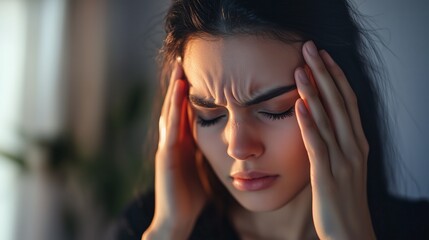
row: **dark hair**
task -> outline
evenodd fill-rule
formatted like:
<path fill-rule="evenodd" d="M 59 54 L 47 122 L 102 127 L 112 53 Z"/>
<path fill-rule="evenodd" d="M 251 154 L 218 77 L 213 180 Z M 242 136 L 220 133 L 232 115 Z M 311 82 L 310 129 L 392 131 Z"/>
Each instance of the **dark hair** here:
<path fill-rule="evenodd" d="M 370 33 L 357 20 L 362 18 L 347 0 L 264 0 L 173 0 L 172 5 L 167 14 L 165 24 L 167 33 L 161 53 L 162 69 L 162 79 L 167 80 L 171 70 L 171 66 L 176 57 L 183 56 L 183 52 L 189 38 L 207 35 L 218 37 L 240 34 L 257 35 L 273 38 L 284 42 L 313 40 L 318 48 L 327 50 L 343 70 L 357 97 L 362 124 L 370 147 L 367 169 L 367 182 L 368 200 L 374 228 L 376 232 L 380 232 L 383 212 L 383 202 L 388 196 L 387 176 L 391 174 L 385 159 L 391 158 L 387 154 L 393 149 L 389 142 L 388 116 L 383 101 L 382 89 L 386 85 L 380 83 L 382 79 L 375 69 L 381 64 L 372 60 L 374 55 L 379 60 L 377 52 L 374 47 Z M 217 184 L 211 179 L 213 187 Z"/>

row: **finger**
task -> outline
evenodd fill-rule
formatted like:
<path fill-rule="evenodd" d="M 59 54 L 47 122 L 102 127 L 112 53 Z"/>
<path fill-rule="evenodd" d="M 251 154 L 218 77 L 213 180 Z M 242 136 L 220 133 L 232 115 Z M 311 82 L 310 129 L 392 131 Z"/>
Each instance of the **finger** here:
<path fill-rule="evenodd" d="M 183 93 L 184 91 L 184 96 L 182 101 L 181 110 L 180 125 L 180 129 L 182 129 L 181 133 L 179 137 L 181 141 L 184 141 L 186 137 L 190 137 L 191 135 L 191 128 L 190 124 L 188 120 L 188 100 L 187 95 L 188 97 L 189 86 L 187 82 L 185 81 L 180 81 L 184 83 L 184 88 Z"/>
<path fill-rule="evenodd" d="M 165 145 L 167 137 L 166 135 L 167 133 L 167 126 L 168 114 L 171 102 L 171 92 L 173 91 L 175 79 L 181 75 L 179 66 L 178 62 L 175 62 L 173 68 L 169 83 L 168 82 L 168 87 L 166 95 L 164 98 L 164 101 L 162 106 L 161 113 L 159 121 L 159 143 L 161 146 Z"/>
<path fill-rule="evenodd" d="M 343 161 L 339 161 L 335 159 L 342 159 L 342 154 L 340 150 L 332 128 L 332 125 L 318 96 L 316 91 L 305 74 L 303 68 L 298 68 L 295 73 L 297 80 L 298 91 L 301 97 L 309 110 L 309 115 L 314 122 L 315 129 L 316 129 L 324 143 L 326 147 L 328 155 L 325 160 L 320 160 L 328 163 L 330 168 L 332 172 L 331 175 L 337 172 L 344 172 L 337 169 L 344 169 L 347 164 Z M 323 151 L 319 145 L 314 146 L 318 152 Z M 316 155 L 313 157 L 318 158 L 325 157 L 323 153 L 320 155 Z"/>
<path fill-rule="evenodd" d="M 167 92 L 165 98 L 164 96 L 164 101 L 161 113 L 161 116 L 165 116 L 166 119 L 168 119 L 168 115 L 170 107 L 171 101 L 171 97 L 172 91 L 174 87 L 175 80 L 179 79 L 183 77 L 183 70 L 180 64 L 180 60 L 177 60 L 174 64 L 173 68 L 169 82 Z"/>
<path fill-rule="evenodd" d="M 358 150 L 356 146 L 357 145 L 354 133 L 352 129 L 348 113 L 346 109 L 343 97 L 339 91 L 328 70 L 327 70 L 323 61 L 320 57 L 316 47 L 312 41 L 307 41 L 303 47 L 304 58 L 315 76 L 316 84 L 319 90 L 322 101 L 333 125 L 334 133 L 338 141 L 339 146 L 344 154 L 358 154 Z"/>
<path fill-rule="evenodd" d="M 320 94 L 317 87 L 315 80 L 310 68 L 306 63 L 304 66 L 304 70 L 305 72 L 307 77 L 309 78 L 311 83 L 313 87 L 317 93 L 317 94 L 320 98 Z"/>
<path fill-rule="evenodd" d="M 323 50 L 319 53 L 326 64 L 326 65 L 338 88 L 344 98 L 345 103 L 348 114 L 350 118 L 353 131 L 357 139 L 361 152 L 367 157 L 369 150 L 368 142 L 365 136 L 360 117 L 358 105 L 357 98 L 353 90 L 347 80 L 346 76 L 342 70 L 332 58 L 327 51 Z"/>
<path fill-rule="evenodd" d="M 172 93 L 172 99 L 167 121 L 167 132 L 168 136 L 167 139 L 167 143 L 169 147 L 177 147 L 180 140 L 180 135 L 182 130 L 181 125 L 181 120 L 183 116 L 182 111 L 183 107 L 183 102 L 185 98 L 185 84 L 183 80 L 175 80 L 174 87 Z"/>
<path fill-rule="evenodd" d="M 295 105 L 295 111 L 297 114 L 297 118 L 301 131 L 302 138 L 306 149 L 308 153 L 310 164 L 310 171 L 312 182 L 317 182 L 325 180 L 332 179 L 332 173 L 329 161 L 329 152 L 326 145 L 319 132 L 307 109 L 303 100 L 298 98 Z"/>
<path fill-rule="evenodd" d="M 338 145 L 332 130 L 332 125 L 317 94 L 316 90 L 312 86 L 307 76 L 302 68 L 298 68 L 295 72 L 295 77 L 298 81 L 297 82 L 298 91 L 301 97 L 305 102 L 321 136 L 327 145 L 329 152 L 337 151 Z"/>

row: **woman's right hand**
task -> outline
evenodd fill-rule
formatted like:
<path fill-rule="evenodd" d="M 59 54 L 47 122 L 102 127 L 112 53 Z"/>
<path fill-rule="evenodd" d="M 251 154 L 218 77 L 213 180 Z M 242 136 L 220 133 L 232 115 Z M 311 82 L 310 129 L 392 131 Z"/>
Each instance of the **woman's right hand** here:
<path fill-rule="evenodd" d="M 141 239 L 187 239 L 189 236 L 200 213 L 206 202 L 206 197 L 201 183 L 198 177 L 195 158 L 196 147 L 190 129 L 189 123 L 187 117 L 187 106 L 188 102 L 187 97 L 188 87 L 186 81 L 182 80 L 184 78 L 183 70 L 180 64 L 176 61 L 171 77 L 167 93 L 165 97 L 159 122 L 159 141 L 155 159 L 155 210 L 153 219 L 151 225 L 143 235 Z"/>

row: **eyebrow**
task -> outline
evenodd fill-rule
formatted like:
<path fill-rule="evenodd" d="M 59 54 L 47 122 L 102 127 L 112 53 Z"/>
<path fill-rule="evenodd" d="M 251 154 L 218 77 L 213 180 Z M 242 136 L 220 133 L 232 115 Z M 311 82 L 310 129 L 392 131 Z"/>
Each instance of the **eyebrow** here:
<path fill-rule="evenodd" d="M 278 96 L 296 89 L 297 88 L 295 84 L 294 85 L 284 86 L 276 88 L 269 90 L 242 104 L 242 105 L 247 107 L 253 105 L 269 100 Z M 215 108 L 222 107 L 216 104 L 215 104 L 213 100 L 207 100 L 201 97 L 194 95 L 189 94 L 189 98 L 190 102 L 195 105 L 198 106 L 206 108 Z"/>

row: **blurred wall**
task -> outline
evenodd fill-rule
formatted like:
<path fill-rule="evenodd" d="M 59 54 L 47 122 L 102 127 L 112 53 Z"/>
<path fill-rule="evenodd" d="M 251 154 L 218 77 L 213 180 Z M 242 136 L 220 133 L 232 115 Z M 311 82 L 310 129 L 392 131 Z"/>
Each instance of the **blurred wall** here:
<path fill-rule="evenodd" d="M 429 87 L 429 76 L 426 72 L 429 68 L 429 2 L 424 0 L 412 0 L 408 1 L 394 0 L 378 0 L 374 1 L 364 0 L 353 0 L 361 11 L 370 18 L 381 37 L 386 47 L 379 43 L 379 47 L 382 52 L 393 89 L 392 99 L 390 103 L 391 116 L 395 124 L 392 128 L 396 135 L 396 139 L 400 155 L 400 161 L 396 167 L 398 182 L 394 189 L 397 194 L 414 198 L 424 198 L 429 199 L 429 143 L 427 139 L 429 135 L 429 94 L 427 94 Z"/>

